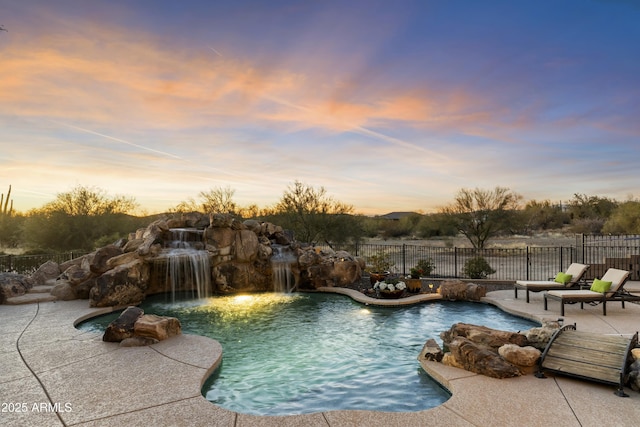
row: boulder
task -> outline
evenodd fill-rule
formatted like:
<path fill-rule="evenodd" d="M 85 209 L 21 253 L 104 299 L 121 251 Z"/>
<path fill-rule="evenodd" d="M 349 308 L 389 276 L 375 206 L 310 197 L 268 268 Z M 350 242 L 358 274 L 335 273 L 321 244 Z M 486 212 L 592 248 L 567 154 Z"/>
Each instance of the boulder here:
<path fill-rule="evenodd" d="M 446 348 L 456 337 L 464 337 L 475 343 L 490 349 L 497 353 L 498 348 L 506 344 L 514 344 L 520 346 L 524 346 L 528 344 L 526 336 L 520 333 L 496 330 L 488 327 L 462 323 L 453 324 L 449 330 L 441 333 L 440 336 Z"/>
<path fill-rule="evenodd" d="M 74 289 L 68 281 L 61 280 L 51 289 L 50 294 L 54 296 L 59 300 L 66 301 L 78 299 Z"/>
<path fill-rule="evenodd" d="M 444 365 L 453 367 L 461 369 L 465 369 L 465 368 L 461 363 L 457 361 L 453 355 L 449 352 L 445 353 L 444 354 L 441 363 Z"/>
<path fill-rule="evenodd" d="M 59 266 L 60 272 L 63 272 L 70 268 L 70 267 L 75 265 L 80 266 L 83 262 L 86 256 L 80 256 L 82 257 L 75 258 L 68 261 L 62 262 Z"/>
<path fill-rule="evenodd" d="M 508 362 L 518 367 L 522 373 L 531 373 L 541 355 L 541 351 L 531 346 L 520 347 L 514 344 L 505 344 L 498 349 L 498 354 Z"/>
<path fill-rule="evenodd" d="M 85 281 L 74 286 L 72 284 L 75 295 L 79 299 L 90 299 L 90 293 L 91 289 L 95 286 L 96 282 L 96 278 L 92 277 Z"/>
<path fill-rule="evenodd" d="M 135 261 L 139 259 L 138 253 L 134 251 L 132 252 L 126 252 L 120 255 L 117 255 L 107 260 L 106 263 L 107 271 L 116 267 L 120 265 L 127 264 Z"/>
<path fill-rule="evenodd" d="M 213 246 L 221 250 L 224 248 L 230 248 L 235 240 L 235 231 L 228 228 L 216 228 L 210 227 L 205 230 L 204 235 L 205 243 Z"/>
<path fill-rule="evenodd" d="M 90 271 L 95 274 L 99 275 L 102 274 L 110 269 L 108 265 L 108 260 L 123 253 L 123 250 L 113 245 L 109 245 L 104 247 L 97 250 L 90 264 Z"/>
<path fill-rule="evenodd" d="M 177 318 L 171 317 L 159 316 L 151 314 L 145 314 L 137 319 L 134 326 L 134 332 L 135 336 L 152 338 L 161 341 L 173 336 L 181 334 L 181 326 L 180 322 Z"/>
<path fill-rule="evenodd" d="M 128 241 L 123 248 L 123 252 L 127 253 L 132 252 L 136 252 L 140 246 L 144 243 L 144 239 L 140 238 L 132 238 L 134 239 L 129 239 Z"/>
<path fill-rule="evenodd" d="M 110 323 L 106 329 L 103 337 L 103 341 L 110 342 L 119 342 L 127 338 L 130 338 L 134 336 L 134 326 L 136 322 L 145 312 L 140 308 L 131 306 L 124 310 L 119 317 Z"/>
<path fill-rule="evenodd" d="M 529 330 L 524 332 L 525 335 L 529 344 L 530 345 L 540 350 L 544 350 L 553 335 L 560 327 L 557 321 L 545 321 L 541 327 L 533 328 Z"/>
<path fill-rule="evenodd" d="M 149 284 L 150 269 L 149 265 L 142 262 L 142 260 L 138 260 L 128 264 L 120 265 L 98 277 L 95 284 L 91 289 L 89 297 L 91 307 L 101 307 L 139 304 L 145 297 L 145 292 Z"/>
<path fill-rule="evenodd" d="M 45 285 L 47 281 L 55 279 L 59 276 L 61 272 L 59 264 L 53 261 L 47 261 L 38 268 L 29 278 L 30 283 L 34 286 L 38 286 Z"/>
<path fill-rule="evenodd" d="M 84 282 L 93 277 L 93 275 L 90 270 L 82 268 L 82 265 L 75 264 L 77 265 L 72 265 L 64 271 L 60 277 L 61 281 L 62 280 L 68 281 L 72 286 L 76 286 Z"/>
<path fill-rule="evenodd" d="M 468 283 L 467 285 L 465 297 L 467 301 L 480 301 L 482 297 L 486 296 L 486 288 L 473 283 Z"/>
<path fill-rule="evenodd" d="M 31 286 L 28 277 L 24 275 L 15 273 L 0 273 L 0 304 L 2 304 L 9 298 L 24 295 Z"/>
<path fill-rule="evenodd" d="M 425 344 L 422 349 L 419 356 L 418 355 L 418 360 L 425 360 L 441 362 L 444 356 L 444 355 L 442 350 L 438 344 L 434 339 L 429 339 Z"/>
<path fill-rule="evenodd" d="M 467 370 L 479 374 L 495 378 L 507 378 L 520 376 L 521 372 L 518 368 L 504 359 L 496 353 L 466 338 L 458 336 L 448 344 L 454 359 Z"/>
<path fill-rule="evenodd" d="M 362 274 L 360 267 L 358 262 L 345 260 L 346 261 L 340 261 L 333 263 L 333 271 L 332 276 L 334 279 L 334 286 L 345 286 L 355 282 L 359 280 Z"/>
<path fill-rule="evenodd" d="M 441 294 L 443 299 L 452 300 L 461 300 L 478 301 L 486 295 L 486 288 L 472 283 L 467 283 L 457 280 L 449 280 L 441 283 L 438 289 L 438 293 Z"/>
<path fill-rule="evenodd" d="M 257 258 L 259 242 L 256 234 L 248 230 L 241 230 L 235 233 L 235 250 L 236 262 L 252 262 Z"/>
<path fill-rule="evenodd" d="M 629 366 L 627 379 L 626 383 L 632 390 L 636 391 L 640 391 L 640 360 L 636 360 Z M 640 350 L 640 348 L 636 348 L 638 349 L 633 350 Z"/>

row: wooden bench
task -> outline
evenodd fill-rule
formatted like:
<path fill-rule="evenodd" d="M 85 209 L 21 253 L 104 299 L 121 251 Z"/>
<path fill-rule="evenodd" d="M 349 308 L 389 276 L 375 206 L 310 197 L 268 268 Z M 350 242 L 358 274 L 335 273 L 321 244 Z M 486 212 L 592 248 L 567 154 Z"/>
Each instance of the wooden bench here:
<path fill-rule="evenodd" d="M 628 396 L 624 391 L 624 379 L 628 366 L 631 361 L 631 350 L 638 345 L 638 331 L 630 338 L 577 331 L 574 325 L 568 325 L 556 332 L 547 345 L 539 361 L 537 377 L 544 378 L 544 371 L 550 371 L 559 374 L 619 386 L 614 394 L 624 397 Z"/>

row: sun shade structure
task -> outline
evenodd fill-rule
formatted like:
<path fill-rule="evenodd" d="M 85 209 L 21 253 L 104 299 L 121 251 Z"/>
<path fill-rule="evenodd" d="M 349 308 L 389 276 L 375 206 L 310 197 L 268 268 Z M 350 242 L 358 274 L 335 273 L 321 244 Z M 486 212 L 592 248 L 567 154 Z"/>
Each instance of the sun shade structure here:
<path fill-rule="evenodd" d="M 578 263 L 572 263 L 563 274 L 566 277 L 571 276 L 566 283 L 561 281 L 560 273 L 554 278 L 544 281 L 539 281 L 519 280 L 515 282 L 514 287 L 515 298 L 518 299 L 518 290 L 526 290 L 526 302 L 529 303 L 530 299 L 529 292 L 537 292 L 553 290 L 579 289 L 581 284 L 586 284 L 586 282 L 582 279 L 585 273 L 589 269 L 589 265 Z"/>
<path fill-rule="evenodd" d="M 564 316 L 564 305 L 570 303 L 580 303 L 581 309 L 584 309 L 584 303 L 588 303 L 594 305 L 602 303 L 603 313 L 606 317 L 606 303 L 612 301 L 620 301 L 623 309 L 625 306 L 625 301 L 640 301 L 640 296 L 631 294 L 623 288 L 629 276 L 629 271 L 612 268 L 609 268 L 601 279 L 595 279 L 592 284 L 590 289 L 568 290 L 551 290 L 544 293 L 544 309 L 548 310 L 548 299 L 560 301 L 561 305 L 561 315 Z"/>

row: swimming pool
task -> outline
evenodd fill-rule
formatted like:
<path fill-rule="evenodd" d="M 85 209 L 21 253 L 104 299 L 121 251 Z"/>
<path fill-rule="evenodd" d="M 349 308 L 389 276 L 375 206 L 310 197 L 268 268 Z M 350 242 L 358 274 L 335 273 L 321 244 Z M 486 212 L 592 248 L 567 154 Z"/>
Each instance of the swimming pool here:
<path fill-rule="evenodd" d="M 268 293 L 171 302 L 163 294 L 150 297 L 141 306 L 146 312 L 180 318 L 184 332 L 208 336 L 220 342 L 224 351 L 222 365 L 205 383 L 202 392 L 209 401 L 227 409 L 242 413 L 261 415 L 291 415 L 343 409 L 407 412 L 432 408 L 446 401 L 450 395 L 423 371 L 416 357 L 429 337 L 440 341 L 438 334 L 458 322 L 479 324 L 498 329 L 517 331 L 539 326 L 533 322 L 507 314 L 487 304 L 456 302 L 441 302 L 394 308 L 365 306 L 341 295 L 316 293 L 302 294 L 272 294 Z M 79 327 L 102 330 L 117 314 L 95 319 Z"/>

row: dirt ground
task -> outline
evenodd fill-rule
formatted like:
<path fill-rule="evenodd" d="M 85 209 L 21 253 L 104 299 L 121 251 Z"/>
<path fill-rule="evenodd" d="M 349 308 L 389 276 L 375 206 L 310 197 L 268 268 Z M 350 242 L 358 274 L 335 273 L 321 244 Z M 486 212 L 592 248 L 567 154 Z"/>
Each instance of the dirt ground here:
<path fill-rule="evenodd" d="M 572 233 L 570 234 L 564 234 L 557 232 L 551 232 L 549 233 L 543 233 L 532 236 L 522 236 L 518 235 L 505 237 L 493 238 L 487 242 L 487 248 L 511 248 L 538 247 L 551 247 L 570 246 L 576 244 L 576 235 Z M 471 248 L 472 246 L 468 239 L 462 235 L 455 237 L 416 239 L 407 238 L 395 239 L 388 239 L 374 238 L 366 239 L 364 243 L 373 244 L 389 244 L 425 245 L 437 247 L 450 247 Z"/>

